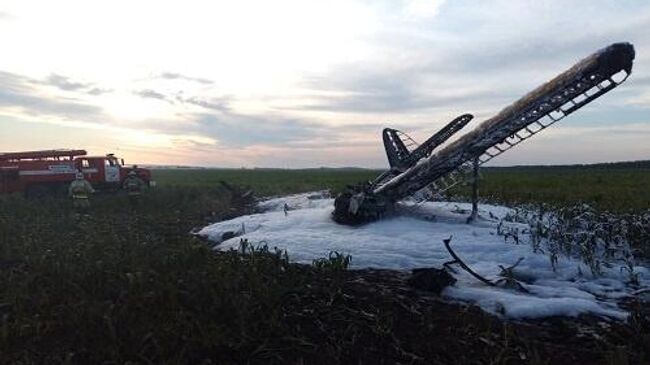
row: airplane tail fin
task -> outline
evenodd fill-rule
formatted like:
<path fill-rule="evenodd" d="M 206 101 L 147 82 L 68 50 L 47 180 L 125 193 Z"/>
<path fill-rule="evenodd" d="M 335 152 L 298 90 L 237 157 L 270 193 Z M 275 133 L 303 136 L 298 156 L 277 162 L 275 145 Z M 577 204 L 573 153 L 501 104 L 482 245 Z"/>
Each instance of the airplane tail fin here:
<path fill-rule="evenodd" d="M 473 115 L 469 114 L 463 114 L 453 120 L 427 140 L 420 145 L 405 133 L 396 129 L 385 128 L 382 132 L 384 146 L 391 169 L 404 170 L 410 167 L 420 159 L 430 155 L 434 149 L 439 146 L 464 127 L 467 123 L 473 119 Z"/>

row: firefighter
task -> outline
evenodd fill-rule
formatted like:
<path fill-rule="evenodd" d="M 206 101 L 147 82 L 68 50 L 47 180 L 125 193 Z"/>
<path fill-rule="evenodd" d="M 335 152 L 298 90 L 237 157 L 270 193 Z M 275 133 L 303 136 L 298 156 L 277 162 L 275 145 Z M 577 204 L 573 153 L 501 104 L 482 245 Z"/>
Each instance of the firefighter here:
<path fill-rule="evenodd" d="M 70 183 L 69 190 L 69 194 L 73 200 L 73 205 L 75 209 L 79 211 L 83 211 L 87 210 L 90 206 L 89 200 L 89 196 L 95 192 L 92 186 L 84 177 L 83 172 L 77 172 L 75 176 L 75 180 Z"/>
<path fill-rule="evenodd" d="M 126 178 L 123 183 L 123 188 L 127 193 L 130 201 L 132 205 L 137 205 L 138 200 L 141 193 L 143 189 L 145 184 L 143 180 L 137 176 L 137 172 L 132 170 L 128 174 Z"/>

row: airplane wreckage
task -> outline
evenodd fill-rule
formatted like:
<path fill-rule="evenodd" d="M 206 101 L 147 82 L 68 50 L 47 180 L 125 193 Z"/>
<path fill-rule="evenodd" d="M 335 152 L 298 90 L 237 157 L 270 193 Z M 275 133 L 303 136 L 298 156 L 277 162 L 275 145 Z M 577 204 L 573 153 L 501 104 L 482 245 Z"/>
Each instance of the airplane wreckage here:
<path fill-rule="evenodd" d="M 459 116 L 419 146 L 407 135 L 399 130 L 387 128 L 381 132 L 390 167 L 373 181 L 350 188 L 335 198 L 333 217 L 337 223 L 355 225 L 379 219 L 392 210 L 396 202 L 411 197 L 419 199 L 429 199 L 439 195 L 471 177 L 475 167 L 487 162 L 543 130 L 624 82 L 631 74 L 635 51 L 631 43 L 615 43 L 592 54 L 558 76 L 535 89 L 455 141 L 437 150 L 447 140 L 466 125 L 474 117 L 469 114 Z"/>

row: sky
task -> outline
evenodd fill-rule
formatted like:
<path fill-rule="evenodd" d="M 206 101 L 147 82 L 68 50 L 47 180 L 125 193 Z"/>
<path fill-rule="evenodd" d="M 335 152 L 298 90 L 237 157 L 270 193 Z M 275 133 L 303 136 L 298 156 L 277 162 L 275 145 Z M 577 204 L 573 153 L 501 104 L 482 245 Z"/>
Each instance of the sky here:
<path fill-rule="evenodd" d="M 330 166 L 387 167 L 380 134 L 383 127 L 399 128 L 421 142 L 459 114 L 472 113 L 476 117 L 461 134 L 591 53 L 614 42 L 633 42 L 637 54 L 632 75 L 623 85 L 490 163 L 496 165 L 587 163 L 650 159 L 650 1 L 501 1 L 385 0 L 163 1 L 2 0 L 0 8 L 0 152 L 58 148 L 85 148 L 92 154 L 116 153 L 130 163 L 227 167 L 268 167 L 291 168 Z"/>

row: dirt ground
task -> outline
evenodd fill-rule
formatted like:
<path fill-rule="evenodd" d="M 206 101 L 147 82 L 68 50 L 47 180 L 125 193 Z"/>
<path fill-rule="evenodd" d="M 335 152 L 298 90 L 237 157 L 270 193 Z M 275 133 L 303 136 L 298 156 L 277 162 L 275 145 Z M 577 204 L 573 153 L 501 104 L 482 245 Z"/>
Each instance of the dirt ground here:
<path fill-rule="evenodd" d="M 346 272 L 341 279 L 340 291 L 330 289 L 339 286 L 330 280 L 320 280 L 316 277 L 313 284 L 302 293 L 298 293 L 286 302 L 287 319 L 297 331 L 297 337 L 309 338 L 315 347 L 314 356 L 297 359 L 299 363 L 330 363 L 337 362 L 365 364 L 421 363 L 434 364 L 650 364 L 650 309 L 641 306 L 629 324 L 609 322 L 595 317 L 559 318 L 521 322 L 505 321 L 481 311 L 478 307 L 445 301 L 435 294 L 413 289 L 407 284 L 410 274 L 386 270 L 355 270 Z M 327 358 L 324 354 L 337 354 L 340 350 L 341 358 Z M 351 347 L 340 344 L 355 343 Z"/>

